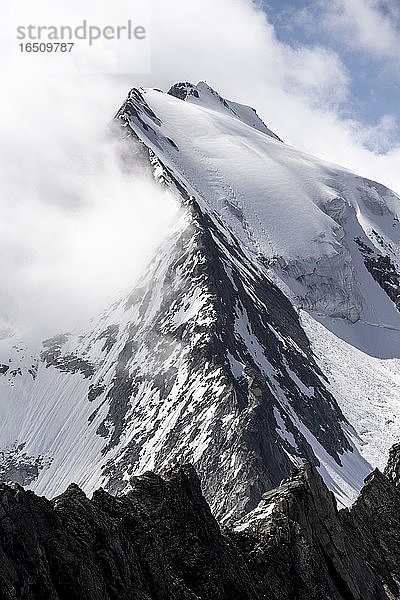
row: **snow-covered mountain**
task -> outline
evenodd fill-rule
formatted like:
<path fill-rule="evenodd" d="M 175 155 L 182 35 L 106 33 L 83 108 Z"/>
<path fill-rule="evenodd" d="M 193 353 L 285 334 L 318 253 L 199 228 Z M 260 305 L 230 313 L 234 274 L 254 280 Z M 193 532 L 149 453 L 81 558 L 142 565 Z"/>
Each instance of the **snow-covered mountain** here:
<path fill-rule="evenodd" d="M 224 99 L 205 83 L 174 85 L 168 94 L 155 90 L 133 89 L 115 117 L 121 136 L 142 148 L 157 182 L 182 203 L 178 218 L 138 285 L 80 332 L 58 335 L 44 342 L 39 356 L 11 337 L 0 340 L 0 480 L 21 482 L 41 494 L 56 496 L 73 480 L 88 493 L 100 485 L 112 492 L 123 492 L 131 475 L 152 469 L 160 472 L 179 461 L 193 462 L 202 480 L 206 497 L 218 517 L 226 522 L 255 508 L 264 490 L 277 486 L 293 467 L 307 460 L 315 463 L 328 486 L 345 505 L 355 497 L 372 466 L 385 464 L 387 450 L 399 436 L 400 314 L 398 309 L 400 245 L 399 198 L 385 187 L 304 154 L 283 143 L 250 108 Z"/>

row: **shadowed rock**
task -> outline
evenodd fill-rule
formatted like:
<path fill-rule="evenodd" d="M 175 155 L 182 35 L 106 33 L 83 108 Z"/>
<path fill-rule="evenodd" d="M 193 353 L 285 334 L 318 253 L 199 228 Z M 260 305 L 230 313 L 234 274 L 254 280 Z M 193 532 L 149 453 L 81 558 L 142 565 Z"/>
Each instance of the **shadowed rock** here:
<path fill-rule="evenodd" d="M 397 443 L 390 449 L 388 462 L 384 472 L 385 475 L 390 479 L 398 486 L 400 485 L 400 443 Z"/>
<path fill-rule="evenodd" d="M 390 466 L 385 472 L 387 476 L 376 470 L 369 476 L 357 502 L 349 509 L 338 511 L 333 494 L 328 491 L 315 467 L 307 464 L 293 472 L 292 476 L 277 488 L 265 494 L 257 508 L 231 528 L 221 531 L 201 493 L 199 480 L 193 468 L 187 465 L 171 470 L 162 477 L 150 472 L 131 479 L 131 492 L 116 498 L 101 490 L 96 491 L 91 500 L 73 483 L 64 494 L 50 501 L 20 487 L 0 485 L 0 598 L 6 600 L 259 600 L 381 600 L 398 598 L 400 574 L 400 491 L 392 481 Z M 392 450 L 389 465 L 393 465 L 399 448 Z"/>

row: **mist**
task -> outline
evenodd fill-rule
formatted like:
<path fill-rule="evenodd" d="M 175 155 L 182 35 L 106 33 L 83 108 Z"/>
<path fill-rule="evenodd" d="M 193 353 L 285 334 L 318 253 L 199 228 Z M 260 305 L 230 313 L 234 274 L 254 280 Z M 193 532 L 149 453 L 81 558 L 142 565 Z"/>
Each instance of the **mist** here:
<path fill-rule="evenodd" d="M 74 329 L 82 322 L 103 309 L 115 296 L 132 287 L 167 232 L 178 206 L 170 194 L 155 183 L 149 170 L 143 169 L 134 141 L 125 148 L 111 125 L 113 114 L 118 107 L 115 89 L 120 86 L 112 81 L 79 80 L 78 76 L 68 83 L 63 79 L 42 77 L 40 94 L 37 78 L 33 90 L 24 79 L 23 84 L 14 83 L 13 92 L 1 114 L 8 116 L 1 129 L 2 171 L 0 205 L 1 220 L 0 225 L 0 328 L 3 336 L 11 334 L 40 339 L 55 332 Z M 123 150 L 127 163 L 120 162 Z"/>

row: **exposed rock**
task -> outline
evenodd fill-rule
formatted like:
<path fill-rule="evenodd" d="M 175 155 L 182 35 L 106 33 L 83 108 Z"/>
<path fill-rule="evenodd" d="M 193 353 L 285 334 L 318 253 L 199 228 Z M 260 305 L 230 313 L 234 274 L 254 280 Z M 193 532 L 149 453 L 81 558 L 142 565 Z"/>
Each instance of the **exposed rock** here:
<path fill-rule="evenodd" d="M 30 456 L 24 451 L 25 443 L 12 445 L 6 448 L 0 448 L 0 482 L 7 483 L 16 483 L 27 486 L 37 479 L 40 471 L 49 467 L 52 461 L 51 458 L 40 456 Z"/>
<path fill-rule="evenodd" d="M 234 538 L 237 544 L 248 552 L 248 565 L 265 594 L 272 593 L 280 600 L 292 598 L 308 600 L 330 599 L 341 600 L 377 600 L 385 597 L 382 585 L 369 567 L 366 554 L 362 546 L 355 548 L 354 538 L 362 539 L 364 524 L 355 532 L 345 510 L 338 512 L 333 494 L 329 492 L 315 468 L 310 465 L 306 465 L 294 472 L 293 477 L 275 490 L 266 494 L 259 507 L 243 521 L 236 524 Z"/>
<path fill-rule="evenodd" d="M 189 82 L 180 82 L 175 84 L 169 89 L 168 94 L 173 96 L 179 99 L 184 100 L 186 99 L 188 95 L 192 95 L 198 99 L 199 95 L 195 85 Z"/>
<path fill-rule="evenodd" d="M 374 249 L 373 249 L 357 237 L 355 240 L 364 259 L 364 264 L 374 279 L 381 287 L 395 304 L 400 311 L 400 276 L 396 267 L 389 255 L 384 255 L 380 254 Z M 375 237 L 379 237 L 375 232 Z"/>
<path fill-rule="evenodd" d="M 51 502 L 19 487 L 0 486 L 0 599 L 5 600 L 247 600 L 395 600 L 399 595 L 400 565 L 400 492 L 389 478 L 376 470 L 369 476 L 359 498 L 352 508 L 338 512 L 333 494 L 329 492 L 315 468 L 310 464 L 297 469 L 289 479 L 276 489 L 266 494 L 256 509 L 231 529 L 221 531 L 202 495 L 199 481 L 193 468 L 187 465 L 168 472 L 163 478 L 150 472 L 131 479 L 131 492 L 117 498 L 101 490 L 95 492 L 91 501 L 74 483 L 63 494 Z"/>
<path fill-rule="evenodd" d="M 389 453 L 389 457 L 387 465 L 385 469 L 384 474 L 390 479 L 398 486 L 400 487 L 400 443 L 396 443 L 391 449 Z"/>
<path fill-rule="evenodd" d="M 62 348 L 68 341 L 69 337 L 68 334 L 61 334 L 43 342 L 43 349 L 40 355 L 41 360 L 45 363 L 47 367 L 53 366 L 63 372 L 75 373 L 78 372 L 82 374 L 85 378 L 89 378 L 95 373 L 94 366 L 89 361 L 73 353 L 63 353 Z"/>
<path fill-rule="evenodd" d="M 100 490 L 89 500 L 77 486 L 71 485 L 63 495 L 50 502 L 16 486 L 12 488 L 0 485 L 0 598 L 5 599 L 32 600 L 48 598 L 54 600 L 87 600 L 108 599 L 153 600 L 213 598 L 250 599 L 256 597 L 256 588 L 240 551 L 222 535 L 201 494 L 198 480 L 192 468 L 184 467 L 168 474 L 164 479 L 149 472 L 132 480 L 133 489 L 129 494 L 117 499 Z"/>

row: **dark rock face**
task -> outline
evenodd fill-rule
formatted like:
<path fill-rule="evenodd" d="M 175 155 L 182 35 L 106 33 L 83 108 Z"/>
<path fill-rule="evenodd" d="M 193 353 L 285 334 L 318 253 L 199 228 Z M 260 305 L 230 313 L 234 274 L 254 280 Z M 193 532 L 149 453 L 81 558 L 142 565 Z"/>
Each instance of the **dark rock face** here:
<path fill-rule="evenodd" d="M 74 373 L 79 372 L 86 378 L 90 378 L 95 372 L 94 367 L 90 362 L 72 353 L 62 353 L 62 346 L 68 342 L 68 334 L 61 334 L 43 342 L 44 349 L 40 355 L 41 360 L 45 363 L 47 367 L 53 366 L 60 370 L 60 371 Z"/>
<path fill-rule="evenodd" d="M 375 598 L 392 598 L 397 599 L 400 595 L 400 491 L 393 482 L 376 469 L 366 479 L 364 488 L 352 508 L 342 514 L 345 527 L 351 531 L 354 551 L 361 555 L 374 575 L 374 584 Z"/>
<path fill-rule="evenodd" d="M 178 149 L 174 142 L 156 132 L 155 127 L 161 123 L 160 119 L 155 115 L 146 102 L 140 90 L 133 88 L 130 91 L 127 99 L 115 116 L 116 123 L 115 124 L 116 129 L 121 127 L 123 132 L 124 128 L 128 137 L 132 134 L 132 130 L 129 119 L 141 128 L 145 130 L 148 136 L 157 147 L 161 147 L 160 143 L 166 142 L 177 150 Z"/>
<path fill-rule="evenodd" d="M 248 563 L 264 594 L 275 593 L 274 598 L 314 600 L 322 598 L 340 600 L 376 600 L 387 597 L 379 575 L 370 568 L 364 540 L 373 512 L 363 516 L 364 521 L 358 518 L 358 512 L 350 513 L 346 510 L 338 512 L 333 494 L 328 491 L 314 467 L 307 465 L 294 473 L 292 478 L 275 490 L 266 494 L 261 504 L 261 517 L 253 519 L 250 514 L 250 524 L 244 529 L 240 523 L 235 527 L 236 533 L 234 538 L 239 547 L 248 551 Z M 269 516 L 263 517 L 263 512 Z"/>
<path fill-rule="evenodd" d="M 391 449 L 389 453 L 389 459 L 387 465 L 385 469 L 384 474 L 390 479 L 400 488 L 400 443 L 394 445 Z"/>
<path fill-rule="evenodd" d="M 132 491 L 116 499 L 100 489 L 90 501 L 77 486 L 72 484 L 63 495 L 50 502 L 18 487 L 0 486 L 0 599 L 5 600 L 137 600 L 263 600 L 385 600 L 398 598 L 400 574 L 400 491 L 388 477 L 376 471 L 369 476 L 359 498 L 351 509 L 337 511 L 334 498 L 312 465 L 304 465 L 280 486 L 265 495 L 257 509 L 231 529 L 221 532 L 201 493 L 199 481 L 192 467 L 186 466 L 172 470 L 162 478 L 150 472 L 131 480 Z"/>
<path fill-rule="evenodd" d="M 71 485 L 63 495 L 50 502 L 18 487 L 12 489 L 5 486 L 0 487 L 0 598 L 24 600 L 33 599 L 71 600 L 124 599 L 153 600 L 211 598 L 251 599 L 256 591 L 246 564 L 237 548 L 223 537 L 207 505 L 202 497 L 198 480 L 192 468 L 184 467 L 162 479 L 151 472 L 132 480 L 133 491 L 118 499 L 102 491 L 96 492 L 90 502 L 76 485 Z"/>
<path fill-rule="evenodd" d="M 195 88 L 195 85 L 189 82 L 180 82 L 175 84 L 169 89 L 168 94 L 182 100 L 186 99 L 188 95 L 192 95 L 195 97 L 199 96 L 198 92 Z"/>
<path fill-rule="evenodd" d="M 380 254 L 357 237 L 355 241 L 359 247 L 359 249 L 363 256 L 365 266 L 375 280 L 381 287 L 395 304 L 400 311 L 400 276 L 394 264 L 389 255 L 384 255 Z M 382 238 L 373 232 L 378 242 L 382 245 Z"/>

